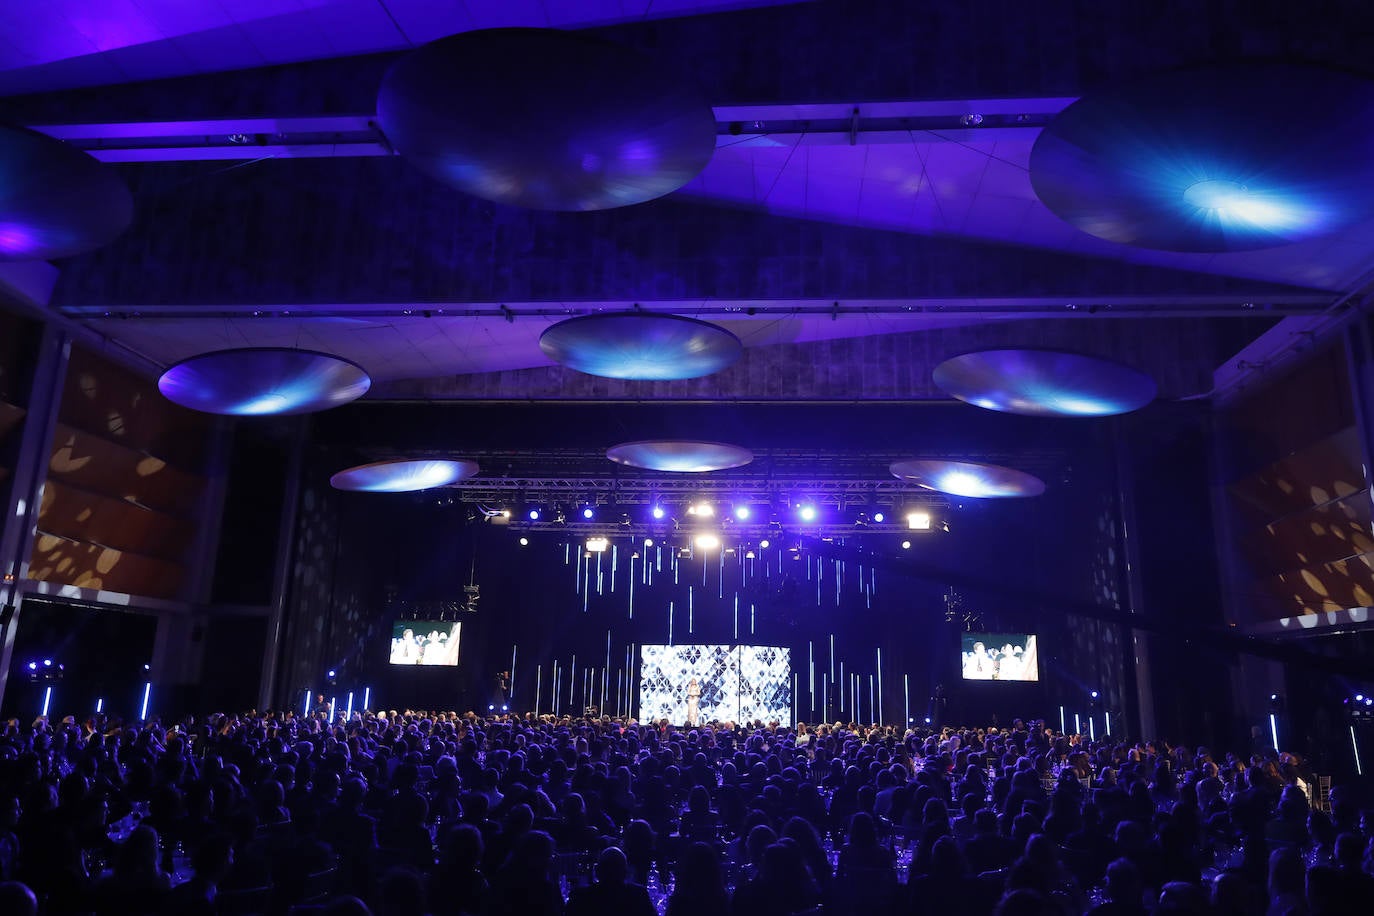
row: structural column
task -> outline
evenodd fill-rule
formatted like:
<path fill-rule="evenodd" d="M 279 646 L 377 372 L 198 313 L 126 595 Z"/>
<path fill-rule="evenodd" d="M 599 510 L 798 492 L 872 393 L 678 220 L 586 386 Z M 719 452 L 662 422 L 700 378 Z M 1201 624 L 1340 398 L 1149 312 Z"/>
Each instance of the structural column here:
<path fill-rule="evenodd" d="M 71 341 L 66 333 L 50 323 L 44 326 L 29 393 L 9 496 L 4 507 L 4 525 L 0 535 L 0 616 L 3 626 L 0 648 L 0 703 L 3 703 L 13 657 L 14 641 L 21 613 L 21 583 L 27 576 L 49 463 L 54 432 L 70 355 Z"/>

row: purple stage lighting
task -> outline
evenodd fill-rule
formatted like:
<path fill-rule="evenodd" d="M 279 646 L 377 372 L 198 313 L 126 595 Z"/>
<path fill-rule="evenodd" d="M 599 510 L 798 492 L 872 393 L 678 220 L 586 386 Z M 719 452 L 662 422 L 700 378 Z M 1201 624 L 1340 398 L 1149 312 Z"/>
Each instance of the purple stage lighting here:
<path fill-rule="evenodd" d="M 583 507 L 582 513 L 581 513 L 584 519 L 592 519 L 595 514 L 594 508 L 590 506 Z"/>
<path fill-rule="evenodd" d="M 798 515 L 802 520 L 807 522 L 815 520 L 817 516 L 817 510 L 813 505 L 807 504 L 801 506 L 798 511 Z"/>
<path fill-rule="evenodd" d="M 689 473 L 699 473 L 722 470 L 744 466 L 753 461 L 753 452 L 742 447 L 724 443 L 688 440 L 653 440 L 618 444 L 607 450 L 607 459 L 622 465 L 658 471 Z"/>
<path fill-rule="evenodd" d="M 567 319 L 546 329 L 539 338 L 539 347 L 549 359 L 580 372 L 601 377 L 630 380 L 683 380 L 711 375 L 733 364 L 742 353 L 742 343 L 733 333 L 711 323 L 677 315 L 640 312 L 621 312 L 586 315 Z"/>
<path fill-rule="evenodd" d="M 207 353 L 178 362 L 165 371 L 158 381 L 159 391 L 171 401 L 191 409 L 214 414 L 244 416 L 299 414 L 324 410 L 352 402 L 367 392 L 372 382 L 366 372 L 356 364 L 331 354 L 283 348 L 244 348 Z"/>
<path fill-rule="evenodd" d="M 657 59 L 637 50 L 590 35 L 551 29 L 508 28 L 466 31 L 426 44 L 399 59 L 386 73 L 378 95 L 378 121 L 389 142 L 405 160 L 441 182 L 489 201 L 534 209 L 568 211 L 602 210 L 645 202 L 673 192 L 698 175 L 716 153 L 716 119 L 707 98 Z"/>
<path fill-rule="evenodd" d="M 1374 82 L 1355 74 L 1296 64 L 1253 62 L 1207 66 L 1157 73 L 1116 88 L 1092 91 L 1062 111 L 1038 137 L 1030 157 L 1030 178 L 1037 197 L 1060 218 L 1092 236 L 1132 246 L 1184 252 L 1224 252 L 1266 248 L 1328 235 L 1366 219 L 1374 209 L 1374 132 L 1348 129 L 1365 121 L 1374 107 Z M 1274 129 L 1274 124 L 1299 118 L 1309 129 L 1295 133 Z"/>
<path fill-rule="evenodd" d="M 67 257 L 104 246 L 122 234 L 133 218 L 133 197 L 115 171 L 73 146 L 23 127 L 0 124 L 0 260 L 43 260 Z"/>
<path fill-rule="evenodd" d="M 538 521 L 541 516 L 540 510 L 536 509 L 530 509 L 528 512 L 528 518 L 532 521 Z"/>
<path fill-rule="evenodd" d="M 875 512 L 872 517 L 873 521 L 877 523 L 883 523 L 885 520 L 885 514 L 882 512 Z"/>
<path fill-rule="evenodd" d="M 655 505 L 651 510 L 651 514 L 654 519 L 662 519 L 665 515 L 665 510 L 660 506 Z"/>
<path fill-rule="evenodd" d="M 889 469 L 896 478 L 915 482 L 928 489 L 953 495 L 974 498 L 1004 498 L 1037 496 L 1045 491 L 1044 482 L 1030 474 L 1015 469 L 993 465 L 937 459 L 894 462 Z"/>
<path fill-rule="evenodd" d="M 335 473 L 329 480 L 334 489 L 349 491 L 383 493 L 412 492 L 450 485 L 475 475 L 480 470 L 476 462 L 465 460 L 396 459 L 357 466 Z"/>
<path fill-rule="evenodd" d="M 948 359 L 936 367 L 932 376 L 936 384 L 950 395 L 969 404 L 991 410 L 1033 416 L 1094 417 L 1126 413 L 1146 406 L 1156 397 L 1157 385 L 1149 375 L 1124 365 L 1104 359 L 1051 350 L 1005 349 L 970 353 Z"/>

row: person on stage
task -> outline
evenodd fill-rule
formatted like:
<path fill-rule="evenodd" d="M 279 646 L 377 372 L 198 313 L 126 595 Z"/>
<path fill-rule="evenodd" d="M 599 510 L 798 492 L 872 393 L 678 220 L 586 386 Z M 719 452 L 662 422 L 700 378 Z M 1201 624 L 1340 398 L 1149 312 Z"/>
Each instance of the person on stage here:
<path fill-rule="evenodd" d="M 699 723 L 699 702 L 701 694 L 701 687 L 696 677 L 692 677 L 687 687 L 687 726 L 696 727 Z"/>

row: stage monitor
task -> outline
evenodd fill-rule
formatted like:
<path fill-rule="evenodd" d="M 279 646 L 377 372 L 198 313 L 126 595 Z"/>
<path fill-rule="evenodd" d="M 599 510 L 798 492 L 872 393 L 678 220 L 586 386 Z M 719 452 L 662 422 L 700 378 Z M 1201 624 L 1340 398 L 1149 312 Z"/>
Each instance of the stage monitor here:
<path fill-rule="evenodd" d="M 1021 633 L 962 633 L 961 676 L 965 680 L 984 680 L 1014 682 L 1038 682 L 1038 652 L 1036 635 Z"/>
<path fill-rule="evenodd" d="M 392 665 L 409 665 L 454 667 L 458 664 L 461 623 L 457 622 L 422 620 L 400 620 L 394 622 L 389 660 Z"/>
<path fill-rule="evenodd" d="M 716 645 L 645 645 L 641 647 L 638 714 L 641 721 L 659 721 L 665 719 L 674 724 L 692 726 L 716 721 L 727 722 L 777 721 L 784 726 L 792 725 L 792 687 L 788 647 Z"/>

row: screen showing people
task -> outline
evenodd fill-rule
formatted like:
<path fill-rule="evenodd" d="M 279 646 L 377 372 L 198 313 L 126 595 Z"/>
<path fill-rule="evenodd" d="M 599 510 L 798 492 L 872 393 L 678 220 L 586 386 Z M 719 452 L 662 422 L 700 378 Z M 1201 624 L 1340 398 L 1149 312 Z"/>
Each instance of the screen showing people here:
<path fill-rule="evenodd" d="M 791 726 L 792 708 L 790 650 L 782 647 L 721 645 L 646 645 L 641 647 L 638 706 L 641 721 L 666 721 L 691 727 L 712 722 L 776 721 L 785 726 Z"/>
<path fill-rule="evenodd" d="M 1037 637 L 1031 634 L 1017 633 L 963 633 L 962 638 L 962 677 L 966 680 L 984 680 L 1030 682 L 1038 681 L 1038 660 Z"/>
<path fill-rule="evenodd" d="M 457 666 L 458 661 L 461 626 L 460 622 L 405 620 L 394 622 L 389 662 L 394 665 Z"/>

